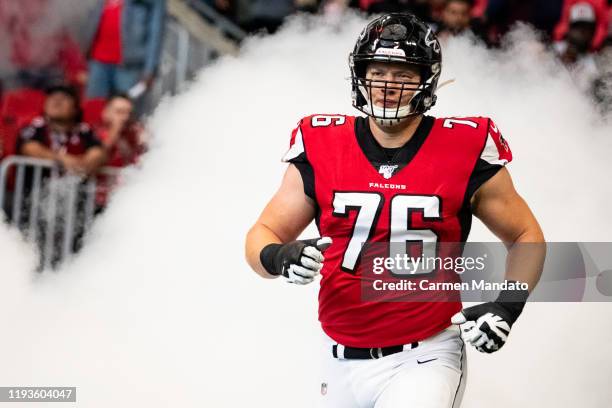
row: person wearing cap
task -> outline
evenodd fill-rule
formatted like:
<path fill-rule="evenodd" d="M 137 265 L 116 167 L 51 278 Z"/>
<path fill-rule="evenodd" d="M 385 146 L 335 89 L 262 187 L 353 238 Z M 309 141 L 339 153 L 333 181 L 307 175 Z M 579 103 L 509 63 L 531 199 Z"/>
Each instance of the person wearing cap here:
<path fill-rule="evenodd" d="M 572 26 L 583 24 L 594 24 L 594 33 L 588 48 L 592 52 L 598 51 L 601 47 L 608 33 L 608 9 L 607 0 L 564 0 L 561 17 L 553 32 L 553 40 L 557 42 L 565 40 Z"/>
<path fill-rule="evenodd" d="M 43 115 L 33 119 L 30 124 L 22 129 L 19 133 L 16 145 L 16 152 L 20 155 L 50 160 L 54 161 L 69 173 L 84 176 L 94 173 L 105 163 L 106 155 L 101 143 L 88 124 L 81 122 L 82 113 L 77 92 L 73 87 L 61 85 L 48 88 L 43 110 Z"/>
<path fill-rule="evenodd" d="M 554 48 L 561 61 L 569 68 L 576 83 L 581 90 L 589 90 L 593 82 L 599 73 L 593 53 L 594 42 L 597 31 L 598 21 L 597 11 L 593 3 L 587 1 L 583 1 L 571 5 L 568 10 L 568 29 L 562 40 L 555 43 Z"/>

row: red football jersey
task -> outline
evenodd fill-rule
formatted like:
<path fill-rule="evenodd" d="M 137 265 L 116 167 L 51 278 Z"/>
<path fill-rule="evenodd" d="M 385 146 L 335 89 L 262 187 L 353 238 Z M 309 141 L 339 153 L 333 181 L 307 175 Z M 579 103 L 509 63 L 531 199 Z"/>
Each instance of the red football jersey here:
<path fill-rule="evenodd" d="M 422 341 L 449 326 L 451 316 L 462 309 L 460 301 L 426 302 L 397 302 L 363 301 L 361 291 L 362 277 L 358 267 L 364 243 L 417 242 L 465 242 L 471 225 L 470 198 L 476 189 L 512 159 L 510 149 L 493 122 L 487 118 L 424 118 L 410 141 L 402 149 L 390 149 L 394 158 L 405 153 L 404 163 L 387 162 L 378 163 L 367 146 L 384 151 L 375 141 L 369 130 L 367 119 L 341 115 L 314 115 L 302 119 L 292 135 L 290 148 L 283 160 L 296 164 L 304 179 L 305 191 L 317 204 L 317 224 L 321 236 L 331 237 L 334 243 L 326 250 L 319 297 L 319 319 L 325 332 L 338 343 L 354 347 L 383 347 Z M 437 274 L 437 279 L 456 279 L 452 275 Z"/>

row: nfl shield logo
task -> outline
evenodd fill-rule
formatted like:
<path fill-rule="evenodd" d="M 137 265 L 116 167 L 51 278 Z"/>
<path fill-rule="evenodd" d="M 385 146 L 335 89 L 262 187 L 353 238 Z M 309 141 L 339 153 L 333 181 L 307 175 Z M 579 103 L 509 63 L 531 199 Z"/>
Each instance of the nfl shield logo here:
<path fill-rule="evenodd" d="M 326 395 L 327 391 L 327 383 L 323 382 L 322 384 L 321 382 L 321 395 Z"/>
<path fill-rule="evenodd" d="M 393 175 L 395 171 L 399 166 L 397 165 L 381 165 L 379 168 L 379 173 L 382 174 L 385 179 L 390 179 Z"/>

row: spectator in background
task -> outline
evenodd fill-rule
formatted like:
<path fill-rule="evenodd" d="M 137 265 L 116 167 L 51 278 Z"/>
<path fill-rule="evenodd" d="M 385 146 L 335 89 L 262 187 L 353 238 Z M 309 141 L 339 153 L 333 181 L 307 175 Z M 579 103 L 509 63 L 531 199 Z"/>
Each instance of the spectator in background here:
<path fill-rule="evenodd" d="M 77 92 L 74 88 L 66 86 L 56 86 L 48 89 L 43 111 L 43 116 L 33 119 L 30 125 L 21 130 L 17 139 L 16 152 L 21 155 L 55 161 L 68 172 L 82 176 L 90 175 L 100 168 L 106 160 L 106 155 L 101 143 L 92 130 L 89 125 L 81 122 L 81 114 L 79 100 Z"/>
<path fill-rule="evenodd" d="M 586 2 L 573 5 L 569 11 L 569 23 L 568 28 L 562 40 L 555 43 L 555 48 L 562 61 L 567 64 L 574 64 L 581 58 L 591 52 L 592 44 L 594 38 L 596 26 L 596 16 L 594 8 L 591 4 Z"/>
<path fill-rule="evenodd" d="M 116 92 L 128 93 L 132 98 L 138 98 L 151 87 L 160 59 L 165 16 L 165 0 L 98 0 L 91 22 L 91 29 L 85 36 L 89 45 L 89 80 L 86 92 L 87 98 L 105 98 Z"/>
<path fill-rule="evenodd" d="M 554 48 L 560 59 L 571 71 L 577 83 L 581 89 L 586 90 L 591 88 L 593 82 L 598 74 L 597 64 L 593 54 L 594 41 L 597 27 L 597 17 L 595 8 L 590 2 L 580 2 L 572 5 L 568 10 L 568 29 L 563 39 L 554 43 Z"/>
<path fill-rule="evenodd" d="M 440 41 L 444 41 L 448 39 L 448 37 L 454 36 L 470 30 L 471 16 L 471 11 L 473 4 L 473 0 L 447 0 L 441 15 L 442 18 L 439 30 L 437 35 Z"/>
<path fill-rule="evenodd" d="M 81 114 L 79 100 L 76 89 L 66 86 L 56 86 L 48 89 L 43 111 L 43 116 L 35 118 L 31 123 L 20 131 L 17 142 L 16 150 L 19 155 L 55 161 L 63 171 L 82 178 L 92 175 L 103 165 L 106 159 L 105 150 L 88 124 L 81 122 Z M 45 261 L 43 254 L 45 242 L 50 238 L 53 245 L 52 253 L 48 254 L 52 267 L 56 267 L 62 259 L 62 245 L 65 236 L 64 223 L 60 221 L 63 211 L 53 214 L 51 219 L 45 211 L 40 212 L 41 219 L 26 221 L 31 208 L 30 195 L 33 184 L 32 169 L 26 169 L 22 206 L 17 224 L 23 229 L 33 222 L 36 227 L 41 257 L 39 261 L 38 271 L 42 271 Z M 78 191 L 76 198 L 72 241 L 69 250 L 76 253 L 81 248 L 86 222 L 86 201 L 84 191 Z M 16 215 L 11 207 L 7 212 L 11 218 Z M 44 180 L 49 176 L 49 171 L 43 171 Z M 46 206 L 44 198 L 40 205 Z"/>
<path fill-rule="evenodd" d="M 134 105 L 131 99 L 126 94 L 115 94 L 108 99 L 101 116 L 102 122 L 95 127 L 96 133 L 99 137 L 107 151 L 108 160 L 107 165 L 113 167 L 125 167 L 137 163 L 138 159 L 145 149 L 145 144 L 142 138 L 143 134 L 143 127 L 133 119 Z"/>
<path fill-rule="evenodd" d="M 101 121 L 95 128 L 106 150 L 108 159 L 106 165 L 110 167 L 121 168 L 136 164 L 140 156 L 146 148 L 143 138 L 144 132 L 142 126 L 133 119 L 134 106 L 132 101 L 124 94 L 116 94 L 109 98 L 102 112 Z M 97 213 L 101 212 L 107 206 L 109 193 L 115 188 L 119 182 L 117 176 L 99 175 L 97 179 L 96 203 Z"/>
<path fill-rule="evenodd" d="M 47 0 L 0 0 L 0 36 L 3 45 L 6 49 L 0 52 L 0 56 L 7 65 L 3 68 L 14 75 L 7 80 L 9 87 L 24 87 L 42 89 L 60 81 L 67 81 L 80 87 L 84 87 L 86 80 L 86 62 L 82 52 L 65 25 L 69 22 L 63 22 L 51 17 L 55 11 L 51 2 Z"/>
<path fill-rule="evenodd" d="M 564 3 L 561 19 L 555 28 L 553 38 L 558 42 L 566 39 L 572 26 L 580 20 L 586 23 L 594 24 L 592 39 L 587 48 L 591 51 L 596 51 L 600 49 L 608 33 L 608 5 L 606 0 L 565 0 Z M 589 31 L 593 28 L 589 26 Z"/>

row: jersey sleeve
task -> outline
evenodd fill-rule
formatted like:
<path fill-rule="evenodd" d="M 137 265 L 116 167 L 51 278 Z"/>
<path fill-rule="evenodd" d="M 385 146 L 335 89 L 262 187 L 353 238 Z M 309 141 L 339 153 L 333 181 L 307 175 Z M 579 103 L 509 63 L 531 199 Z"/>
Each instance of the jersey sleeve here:
<path fill-rule="evenodd" d="M 315 200 L 314 182 L 314 172 L 312 167 L 308 160 L 304 144 L 302 129 L 303 120 L 301 120 L 297 127 L 292 131 L 289 150 L 284 154 L 282 161 L 288 163 L 294 164 L 300 173 L 303 181 L 304 189 L 304 193 L 313 200 Z"/>
<path fill-rule="evenodd" d="M 491 178 L 502 168 L 512 161 L 513 156 L 509 146 L 496 125 L 491 119 L 488 119 L 486 141 L 469 180 L 467 196 L 471 198 L 476 191 L 487 181 Z"/>
<path fill-rule="evenodd" d="M 18 154 L 22 154 L 21 150 L 26 143 L 31 142 L 37 142 L 41 144 L 45 145 L 44 130 L 42 126 L 39 126 L 35 118 L 32 123 L 24 127 L 19 131 L 18 136 L 16 140 L 15 151 Z"/>
<path fill-rule="evenodd" d="M 82 123 L 79 130 L 86 150 L 96 147 L 102 147 L 102 143 L 100 139 L 89 125 Z"/>

